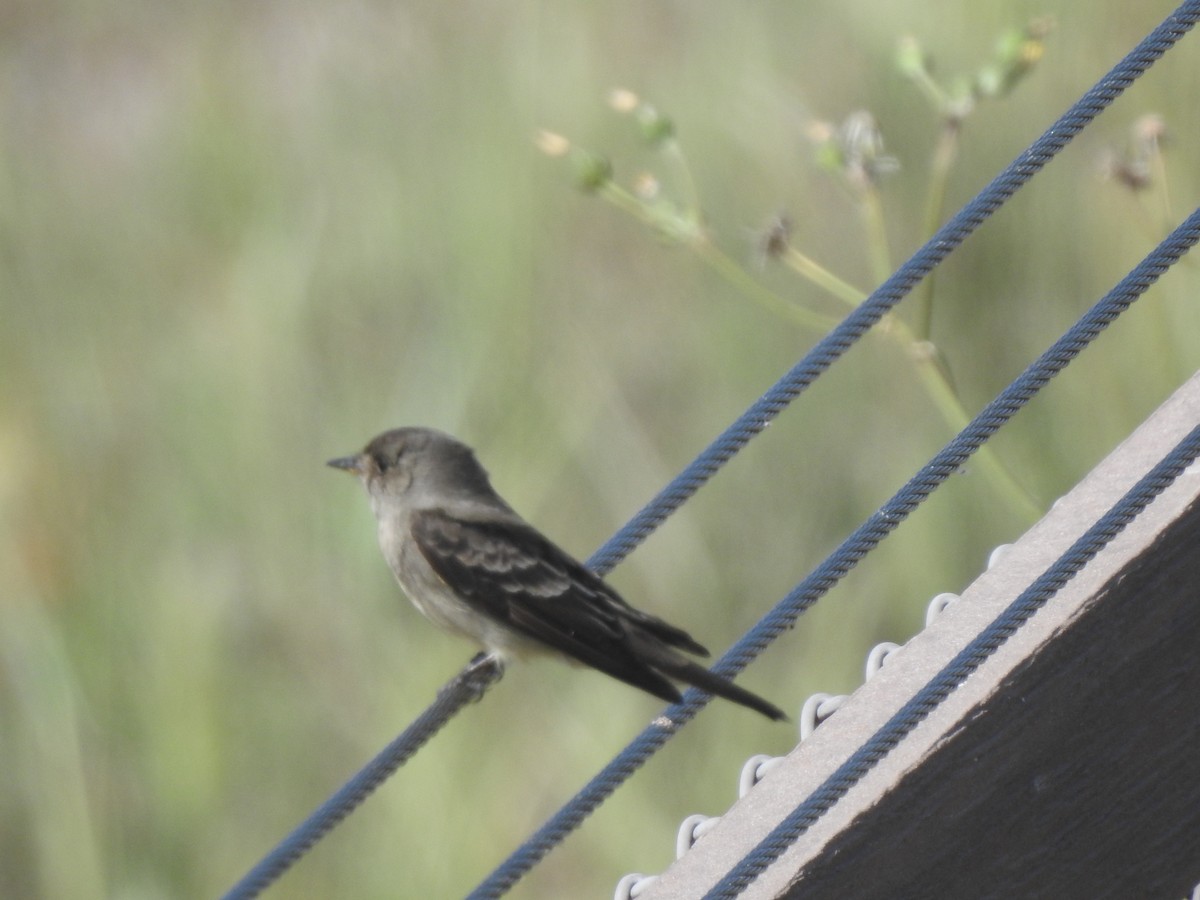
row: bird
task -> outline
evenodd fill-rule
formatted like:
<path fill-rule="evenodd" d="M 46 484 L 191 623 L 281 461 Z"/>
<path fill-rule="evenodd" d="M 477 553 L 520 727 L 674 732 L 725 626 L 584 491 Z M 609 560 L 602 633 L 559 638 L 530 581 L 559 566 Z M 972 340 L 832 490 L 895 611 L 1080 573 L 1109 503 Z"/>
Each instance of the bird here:
<path fill-rule="evenodd" d="M 404 427 L 386 431 L 370 441 L 360 453 L 327 461 L 329 466 L 357 475 L 366 492 L 376 520 L 379 546 L 400 587 L 423 615 L 441 628 L 474 641 L 501 670 L 511 660 L 549 652 L 594 669 L 674 704 L 683 698 L 675 682 L 691 685 L 780 721 L 787 718 L 778 707 L 689 658 L 709 656 L 708 650 L 683 630 L 628 604 L 609 584 L 527 522 L 493 488 L 487 473 L 470 447 L 444 432 L 424 427 Z"/>

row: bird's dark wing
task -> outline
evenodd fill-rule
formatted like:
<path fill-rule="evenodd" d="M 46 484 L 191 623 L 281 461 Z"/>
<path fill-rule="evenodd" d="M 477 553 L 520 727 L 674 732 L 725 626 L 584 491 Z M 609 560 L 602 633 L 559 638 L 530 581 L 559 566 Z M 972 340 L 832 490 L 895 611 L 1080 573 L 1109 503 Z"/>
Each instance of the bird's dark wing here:
<path fill-rule="evenodd" d="M 434 570 L 457 594 L 483 614 L 601 671 L 673 702 L 680 698 L 677 689 L 654 668 L 654 659 L 647 657 L 647 648 L 670 647 L 705 656 L 708 652 L 685 632 L 632 607 L 588 569 L 527 524 L 513 519 L 461 519 L 439 509 L 414 513 L 411 530 L 419 548 Z"/>
<path fill-rule="evenodd" d="M 607 674 L 668 701 L 677 703 L 682 697 L 669 678 L 675 678 L 748 707 L 776 720 L 787 718 L 782 711 L 764 699 L 680 655 L 676 650 L 707 656 L 707 651 L 684 631 L 632 607 L 597 576 L 526 523 L 514 518 L 459 519 L 440 509 L 414 513 L 411 531 L 421 552 L 439 577 L 477 611 Z"/>

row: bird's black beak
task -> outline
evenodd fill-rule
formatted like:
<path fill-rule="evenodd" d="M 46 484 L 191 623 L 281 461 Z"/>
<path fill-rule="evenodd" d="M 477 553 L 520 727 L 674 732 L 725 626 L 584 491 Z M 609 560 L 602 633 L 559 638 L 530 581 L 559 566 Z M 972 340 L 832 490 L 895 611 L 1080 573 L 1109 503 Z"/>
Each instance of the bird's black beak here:
<path fill-rule="evenodd" d="M 337 458 L 329 460 L 326 464 L 331 467 L 347 471 L 356 474 L 361 474 L 361 456 L 355 456 Z"/>

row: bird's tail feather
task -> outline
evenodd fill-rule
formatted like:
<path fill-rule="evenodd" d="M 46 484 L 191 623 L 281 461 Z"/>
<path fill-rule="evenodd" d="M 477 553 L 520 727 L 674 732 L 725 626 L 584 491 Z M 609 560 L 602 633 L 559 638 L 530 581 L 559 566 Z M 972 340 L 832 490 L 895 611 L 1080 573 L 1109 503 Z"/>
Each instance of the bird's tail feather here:
<path fill-rule="evenodd" d="M 784 712 L 766 700 L 723 677 L 694 662 L 677 657 L 672 654 L 669 660 L 655 660 L 655 667 L 665 674 L 715 695 L 754 710 L 776 721 L 788 719 Z"/>

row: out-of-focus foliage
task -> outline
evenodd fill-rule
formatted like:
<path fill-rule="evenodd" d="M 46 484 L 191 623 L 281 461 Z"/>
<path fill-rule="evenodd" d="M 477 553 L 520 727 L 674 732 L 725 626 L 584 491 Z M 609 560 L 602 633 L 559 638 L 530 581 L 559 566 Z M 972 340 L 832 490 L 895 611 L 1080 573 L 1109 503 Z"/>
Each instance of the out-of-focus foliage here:
<path fill-rule="evenodd" d="M 586 556 L 802 354 L 856 293 L 868 290 L 1170 10 L 1171 3 L 659 3 L 153 3 L 10 3 L 0 14 L 0 834 L 0 896 L 64 898 L 216 896 L 409 721 L 474 650 L 433 631 L 401 598 L 374 546 L 373 525 L 357 486 L 321 465 L 395 424 L 437 425 L 475 444 L 503 494 L 566 547 Z M 1192 35 L 957 253 L 892 324 L 844 359 L 612 576 L 631 601 L 682 625 L 717 651 L 728 645 L 949 437 L 953 415 L 942 389 L 969 414 L 989 399 L 1196 203 L 1200 38 Z M 988 554 L 1082 475 L 1199 364 L 1196 267 L 1185 263 L 997 439 L 993 454 L 1026 499 L 981 463 L 957 478 L 744 675 L 746 685 L 794 711 L 811 690 L 852 690 L 870 645 L 916 632 L 928 597 L 967 585 Z M 660 710 L 655 701 L 592 673 L 541 663 L 515 669 L 284 879 L 279 897 L 451 897 L 466 891 Z M 513 892 L 518 897 L 607 896 L 621 873 L 668 866 L 679 819 L 729 805 L 743 758 L 788 750 L 795 734 L 728 704 L 715 704 Z M 591 154 L 591 194 L 572 189 L 572 172 L 544 153 L 548 134 Z M 605 101 L 617 86 L 657 113 L 634 120 Z M 859 173 L 822 168 L 835 148 Z M 940 89 L 971 109 L 928 102 Z"/>

